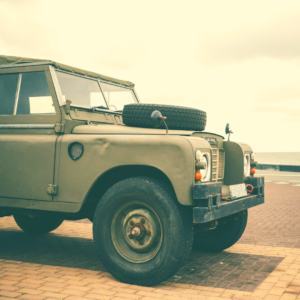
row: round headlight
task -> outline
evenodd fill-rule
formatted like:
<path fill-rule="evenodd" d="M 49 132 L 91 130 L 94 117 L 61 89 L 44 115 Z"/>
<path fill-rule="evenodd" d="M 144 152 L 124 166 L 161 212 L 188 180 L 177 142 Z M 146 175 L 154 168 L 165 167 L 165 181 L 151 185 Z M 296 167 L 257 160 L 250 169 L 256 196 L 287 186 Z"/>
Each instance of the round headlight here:
<path fill-rule="evenodd" d="M 74 142 L 70 144 L 69 143 L 68 150 L 69 156 L 75 161 L 79 159 L 83 154 L 84 148 L 82 144 L 78 142 Z"/>
<path fill-rule="evenodd" d="M 250 158 L 251 156 L 251 160 L 255 160 L 256 154 L 257 153 L 252 152 Z"/>
<path fill-rule="evenodd" d="M 201 169 L 200 172 L 202 174 L 202 178 L 203 180 L 206 179 L 206 178 L 208 174 L 208 167 L 209 163 L 207 155 L 204 155 L 202 156 L 200 161 L 205 163 L 206 166 L 205 169 Z"/>
<path fill-rule="evenodd" d="M 244 174 L 245 176 L 250 175 L 250 159 L 249 155 L 245 155 L 244 158 Z"/>

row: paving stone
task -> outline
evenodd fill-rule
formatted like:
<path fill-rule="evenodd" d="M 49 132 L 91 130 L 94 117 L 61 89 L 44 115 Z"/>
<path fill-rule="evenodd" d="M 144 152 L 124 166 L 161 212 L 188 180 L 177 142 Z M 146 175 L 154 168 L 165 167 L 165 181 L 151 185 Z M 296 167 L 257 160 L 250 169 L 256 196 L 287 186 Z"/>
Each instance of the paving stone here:
<path fill-rule="evenodd" d="M 298 297 L 296 296 L 298 295 L 289 293 L 284 293 L 280 299 L 281 300 L 294 300 Z"/>
<path fill-rule="evenodd" d="M 300 294 L 300 286 L 290 286 L 284 291 L 288 293 Z"/>
<path fill-rule="evenodd" d="M 108 300 L 114 298 L 110 296 L 108 296 L 97 294 L 88 294 L 84 296 L 85 299 L 89 299 L 102 300 Z M 122 299 L 124 299 L 123 297 Z"/>
<path fill-rule="evenodd" d="M 49 297 L 46 296 L 38 295 L 27 294 L 23 294 L 25 295 L 21 295 L 18 299 L 25 300 L 44 300 Z"/>

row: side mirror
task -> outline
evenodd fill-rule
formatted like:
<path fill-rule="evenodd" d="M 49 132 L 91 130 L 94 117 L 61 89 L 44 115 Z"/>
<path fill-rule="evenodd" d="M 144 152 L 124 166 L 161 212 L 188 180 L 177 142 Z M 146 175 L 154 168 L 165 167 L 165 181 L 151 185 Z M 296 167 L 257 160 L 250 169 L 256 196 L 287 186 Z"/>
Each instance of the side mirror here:
<path fill-rule="evenodd" d="M 159 127 L 161 125 L 162 119 L 162 115 L 160 111 L 156 110 L 152 112 L 151 117 L 151 122 L 154 127 Z"/>
<path fill-rule="evenodd" d="M 230 129 L 229 127 L 229 123 L 226 124 L 225 133 L 228 134 L 228 141 L 230 141 L 230 134 L 233 133 Z"/>
<path fill-rule="evenodd" d="M 152 112 L 151 117 L 151 122 L 154 127 L 159 127 L 161 124 L 163 122 L 166 128 L 166 134 L 168 134 L 168 129 L 167 125 L 165 121 L 166 117 L 162 116 L 161 112 L 157 110 L 156 110 Z"/>
<path fill-rule="evenodd" d="M 228 134 L 230 133 L 229 124 L 229 123 L 226 124 L 225 133 Z"/>

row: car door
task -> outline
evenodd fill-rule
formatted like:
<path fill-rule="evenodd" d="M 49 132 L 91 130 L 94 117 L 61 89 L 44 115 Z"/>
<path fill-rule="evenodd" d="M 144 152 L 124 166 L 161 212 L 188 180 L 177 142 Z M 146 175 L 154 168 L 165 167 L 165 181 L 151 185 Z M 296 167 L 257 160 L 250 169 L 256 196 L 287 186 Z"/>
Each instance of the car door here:
<path fill-rule="evenodd" d="M 52 201 L 52 195 L 47 192 L 48 185 L 53 184 L 54 166 L 56 142 L 58 136 L 55 131 L 55 124 L 60 122 L 61 118 L 56 96 L 53 86 L 48 66 L 30 67 L 29 68 L 5 69 L 0 70 L 0 204 L 4 202 L 10 204 L 9 199 L 23 199 Z"/>

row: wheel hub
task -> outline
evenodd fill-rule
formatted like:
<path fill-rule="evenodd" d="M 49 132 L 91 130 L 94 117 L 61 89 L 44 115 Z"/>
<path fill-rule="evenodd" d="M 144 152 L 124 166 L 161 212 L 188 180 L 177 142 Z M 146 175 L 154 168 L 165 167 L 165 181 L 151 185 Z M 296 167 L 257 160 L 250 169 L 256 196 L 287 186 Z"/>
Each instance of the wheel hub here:
<path fill-rule="evenodd" d="M 132 226 L 132 229 L 129 235 L 129 238 L 134 239 L 134 238 L 138 240 L 144 239 L 143 238 L 144 236 L 146 231 L 147 231 L 144 226 L 140 223 L 137 223 Z"/>
<path fill-rule="evenodd" d="M 157 222 L 154 217 L 149 210 L 145 209 L 135 209 L 127 214 L 124 219 L 123 224 L 123 234 L 126 244 L 133 250 L 140 253 L 147 252 L 151 247 L 155 245 L 160 234 L 158 229 Z"/>
<path fill-rule="evenodd" d="M 162 240 L 162 228 L 158 217 L 152 208 L 144 206 L 137 208 L 135 204 L 130 210 L 129 204 L 125 204 L 123 210 L 121 207 L 116 213 L 112 223 L 112 238 L 116 249 L 120 255 L 130 261 L 137 262 L 144 262 L 153 258 L 160 248 Z"/>
<path fill-rule="evenodd" d="M 131 232 L 130 234 L 132 239 L 133 237 L 138 238 L 140 236 L 141 232 L 140 228 L 138 227 L 134 227 Z"/>

